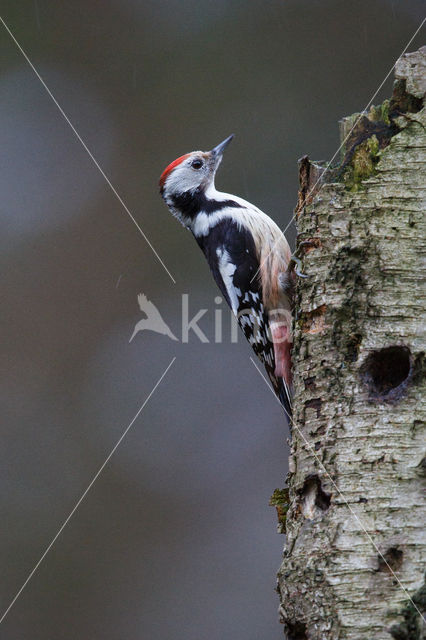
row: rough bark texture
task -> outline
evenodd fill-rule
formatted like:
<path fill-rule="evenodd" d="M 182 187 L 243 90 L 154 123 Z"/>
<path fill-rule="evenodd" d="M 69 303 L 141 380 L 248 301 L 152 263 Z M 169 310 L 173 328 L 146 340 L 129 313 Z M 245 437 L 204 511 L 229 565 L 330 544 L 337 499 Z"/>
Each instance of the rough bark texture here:
<path fill-rule="evenodd" d="M 425 556 L 425 443 L 424 352 L 425 250 L 426 116 L 424 107 L 426 52 L 426 46 L 416 53 L 404 55 L 397 64 L 394 93 L 390 101 L 365 113 L 344 145 L 342 163 L 337 169 L 323 168 L 301 159 L 301 184 L 297 213 L 299 251 L 307 278 L 298 280 L 293 358 L 295 373 L 294 424 L 288 482 L 289 494 L 286 527 L 287 541 L 279 574 L 280 613 L 288 639 L 417 640 L 424 637 L 424 624 L 417 610 L 425 612 L 424 560 Z M 342 122 L 343 137 L 349 132 L 356 119 L 355 115 Z"/>

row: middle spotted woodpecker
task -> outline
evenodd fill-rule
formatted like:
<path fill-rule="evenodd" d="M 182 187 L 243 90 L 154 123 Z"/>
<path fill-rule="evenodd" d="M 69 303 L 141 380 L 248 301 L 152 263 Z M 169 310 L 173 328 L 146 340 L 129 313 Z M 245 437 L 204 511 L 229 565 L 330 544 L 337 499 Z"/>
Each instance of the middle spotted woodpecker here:
<path fill-rule="evenodd" d="M 254 351 L 264 365 L 275 391 L 290 419 L 292 382 L 291 361 L 291 316 L 294 282 L 294 272 L 290 270 L 291 252 L 284 235 L 272 219 L 252 204 L 236 196 L 217 191 L 214 182 L 216 172 L 221 162 L 224 151 L 234 136 L 230 136 L 209 152 L 195 151 L 179 157 L 166 168 L 160 178 L 160 193 L 174 216 L 193 234 L 207 260 L 215 280 Z"/>

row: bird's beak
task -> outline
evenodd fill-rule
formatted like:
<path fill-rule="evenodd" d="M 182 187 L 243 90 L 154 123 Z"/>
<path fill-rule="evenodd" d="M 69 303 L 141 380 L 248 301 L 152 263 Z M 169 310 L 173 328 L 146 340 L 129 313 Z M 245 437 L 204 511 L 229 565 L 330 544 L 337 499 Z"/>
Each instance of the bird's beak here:
<path fill-rule="evenodd" d="M 230 143 L 232 140 L 234 136 L 234 134 L 232 134 L 211 150 L 211 155 L 219 161 L 222 157 L 223 153 L 226 148 Z"/>

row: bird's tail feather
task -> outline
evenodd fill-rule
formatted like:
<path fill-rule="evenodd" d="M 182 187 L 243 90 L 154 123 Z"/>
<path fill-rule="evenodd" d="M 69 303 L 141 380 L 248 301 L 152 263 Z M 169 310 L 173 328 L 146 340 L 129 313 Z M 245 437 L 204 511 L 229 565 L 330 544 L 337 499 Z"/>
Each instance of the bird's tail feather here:
<path fill-rule="evenodd" d="M 270 373 L 269 377 L 271 381 L 278 399 L 283 407 L 288 423 L 291 427 L 292 409 L 292 390 L 284 379 L 285 378 L 278 377 Z"/>
<path fill-rule="evenodd" d="M 292 411 L 292 393 L 290 388 L 286 382 L 283 378 L 278 378 L 278 391 L 277 395 L 284 409 L 289 425 L 291 425 Z"/>
<path fill-rule="evenodd" d="M 291 426 L 292 412 L 292 389 L 287 383 L 284 378 L 278 377 L 273 373 L 267 369 L 268 375 L 272 384 L 274 390 L 280 402 L 283 407 L 289 425 Z"/>

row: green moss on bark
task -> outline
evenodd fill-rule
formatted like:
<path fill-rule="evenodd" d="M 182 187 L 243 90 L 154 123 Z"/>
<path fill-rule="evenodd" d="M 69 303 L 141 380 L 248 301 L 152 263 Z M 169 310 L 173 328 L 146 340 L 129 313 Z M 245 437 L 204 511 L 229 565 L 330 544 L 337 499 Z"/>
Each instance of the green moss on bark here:
<path fill-rule="evenodd" d="M 289 496 L 289 488 L 279 489 L 277 487 L 274 491 L 269 501 L 269 506 L 275 506 L 277 511 L 279 531 L 281 533 L 285 533 L 286 518 L 288 510 L 290 505 Z"/>

